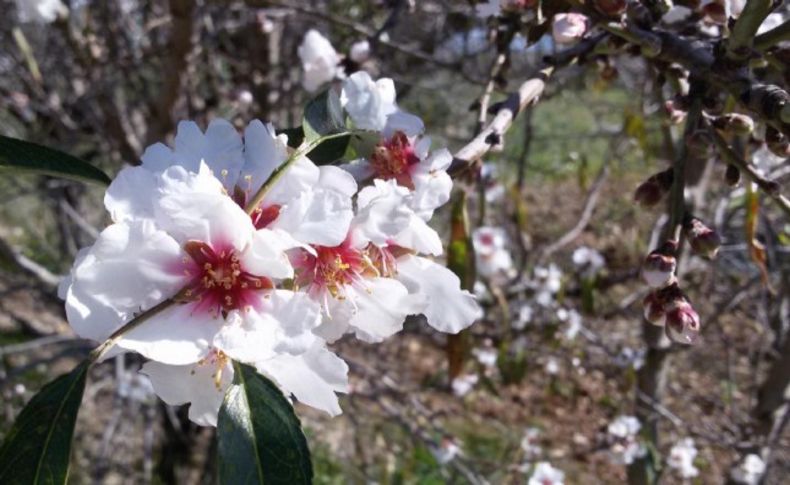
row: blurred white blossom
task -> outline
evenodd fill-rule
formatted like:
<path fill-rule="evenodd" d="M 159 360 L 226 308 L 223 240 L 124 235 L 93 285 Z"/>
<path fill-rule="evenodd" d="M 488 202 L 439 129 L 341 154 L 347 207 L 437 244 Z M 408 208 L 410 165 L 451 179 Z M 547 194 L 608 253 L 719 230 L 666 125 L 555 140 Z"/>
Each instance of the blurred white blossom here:
<path fill-rule="evenodd" d="M 64 16 L 68 15 L 68 7 L 60 0 L 16 0 L 16 3 L 21 23 L 22 22 L 50 23 L 54 21 L 60 16 Z"/>
<path fill-rule="evenodd" d="M 472 236 L 476 259 L 476 268 L 479 275 L 485 278 L 493 278 L 499 276 L 508 276 L 513 270 L 513 263 L 508 248 L 507 235 L 504 229 L 496 227 L 483 226 L 475 229 Z"/>
<path fill-rule="evenodd" d="M 671 449 L 667 461 L 667 465 L 676 471 L 681 478 L 693 478 L 699 475 L 699 471 L 694 465 L 694 461 L 698 453 L 697 449 L 692 438 L 684 438 L 677 442 Z"/>
<path fill-rule="evenodd" d="M 549 462 L 538 462 L 534 467 L 527 483 L 527 485 L 563 485 L 564 481 L 564 472 L 554 467 Z"/>
<path fill-rule="evenodd" d="M 732 479 L 739 484 L 748 485 L 758 485 L 762 477 L 766 470 L 766 464 L 758 454 L 748 454 L 737 467 L 732 470 L 731 475 Z"/>
<path fill-rule="evenodd" d="M 474 387 L 477 383 L 479 379 L 478 374 L 464 374 L 457 377 L 452 381 L 451 385 L 453 393 L 458 397 L 462 397 L 469 393 Z"/>
<path fill-rule="evenodd" d="M 621 465 L 627 465 L 632 463 L 636 459 L 643 456 L 646 452 L 645 448 L 638 439 L 638 434 L 641 428 L 641 424 L 637 418 L 633 416 L 618 416 L 607 426 L 607 436 L 609 443 L 609 457 L 613 463 Z"/>
<path fill-rule="evenodd" d="M 307 33 L 297 51 L 299 57 L 302 63 L 304 74 L 303 81 L 303 85 L 306 90 L 310 92 L 314 92 L 324 84 L 333 80 L 344 72 L 339 67 L 340 57 L 328 39 L 316 30 L 311 29 Z"/>

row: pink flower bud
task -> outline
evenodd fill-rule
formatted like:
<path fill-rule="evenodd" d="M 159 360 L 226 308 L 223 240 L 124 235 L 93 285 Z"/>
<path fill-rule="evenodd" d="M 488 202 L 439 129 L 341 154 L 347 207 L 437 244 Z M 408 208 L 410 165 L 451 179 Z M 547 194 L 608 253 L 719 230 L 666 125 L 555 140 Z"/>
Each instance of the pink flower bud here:
<path fill-rule="evenodd" d="M 634 195 L 634 200 L 643 206 L 647 207 L 651 207 L 657 204 L 670 190 L 673 182 L 673 171 L 671 168 L 653 175 L 640 185 L 637 189 Z"/>
<path fill-rule="evenodd" d="M 583 36 L 587 29 L 587 16 L 576 13 L 561 13 L 554 16 L 552 31 L 552 35 L 555 42 L 559 44 L 567 44 L 572 43 L 578 40 Z"/>
<path fill-rule="evenodd" d="M 664 302 L 661 296 L 661 290 L 657 291 L 652 291 L 644 298 L 643 303 L 644 316 L 645 320 L 654 325 L 659 326 L 664 326 L 666 321 L 666 314 L 664 308 Z"/>
<path fill-rule="evenodd" d="M 684 295 L 669 302 L 666 307 L 666 323 L 665 328 L 666 334 L 673 342 L 689 345 L 695 343 L 699 334 L 700 328 L 699 316 Z"/>
<path fill-rule="evenodd" d="M 668 241 L 663 245 L 650 253 L 646 258 L 642 267 L 641 274 L 644 281 L 652 288 L 663 288 L 672 283 L 675 278 L 674 273 L 676 269 L 677 261 L 675 255 L 678 246 L 676 241 Z"/>
<path fill-rule="evenodd" d="M 701 256 L 711 259 L 715 258 L 721 246 L 721 239 L 717 233 L 705 225 L 701 220 L 694 217 L 689 217 L 684 223 L 684 230 L 694 253 Z"/>

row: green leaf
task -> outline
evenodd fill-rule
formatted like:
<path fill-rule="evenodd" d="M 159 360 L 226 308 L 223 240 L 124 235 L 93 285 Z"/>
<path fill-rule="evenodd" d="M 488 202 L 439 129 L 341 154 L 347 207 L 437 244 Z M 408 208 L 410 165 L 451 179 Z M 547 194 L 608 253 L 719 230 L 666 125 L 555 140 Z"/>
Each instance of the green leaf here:
<path fill-rule="evenodd" d="M 311 484 L 313 473 L 308 446 L 299 421 L 294 413 L 292 405 L 272 382 L 260 374 L 252 367 L 234 361 L 234 382 L 228 391 L 219 414 L 218 427 L 219 480 L 221 484 Z"/>
<path fill-rule="evenodd" d="M 338 94 L 334 90 L 328 89 L 310 101 L 305 108 L 303 119 L 303 129 L 305 138 L 307 142 L 311 142 L 323 136 L 339 133 L 347 131 L 342 108 Z"/>
<path fill-rule="evenodd" d="M 99 169 L 84 161 L 68 154 L 50 148 L 25 141 L 0 135 L 0 169 L 7 169 L 42 174 L 85 182 L 97 183 L 105 185 L 109 185 L 111 181 L 109 177 Z"/>
<path fill-rule="evenodd" d="M 70 452 L 75 423 L 85 386 L 89 362 L 85 361 L 69 373 L 61 376 L 44 386 L 40 392 L 33 397 L 17 418 L 0 449 L 0 484 L 30 484 L 39 485 L 66 484 L 68 476 Z"/>
<path fill-rule="evenodd" d="M 306 155 L 309 159 L 319 166 L 331 164 L 345 157 L 348 153 L 352 141 L 361 138 L 359 135 L 354 136 L 349 135 L 327 140 L 319 144 Z M 288 146 L 292 148 L 298 148 L 304 140 L 304 132 L 302 127 L 280 129 L 277 134 L 286 134 L 288 137 Z"/>

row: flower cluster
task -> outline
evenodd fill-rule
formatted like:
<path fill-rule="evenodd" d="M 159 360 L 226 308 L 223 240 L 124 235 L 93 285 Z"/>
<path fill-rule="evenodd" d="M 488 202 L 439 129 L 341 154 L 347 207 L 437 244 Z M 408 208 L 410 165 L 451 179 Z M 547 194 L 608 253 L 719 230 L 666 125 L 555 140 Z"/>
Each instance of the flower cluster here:
<path fill-rule="evenodd" d="M 124 333 L 116 343 L 115 352 L 136 351 L 150 360 L 143 367 L 159 397 L 171 404 L 191 403 L 189 417 L 201 425 L 215 425 L 223 397 L 234 376 L 233 360 L 253 365 L 301 402 L 335 415 L 341 412 L 335 393 L 348 391 L 347 365 L 327 346 L 348 332 L 367 342 L 379 342 L 399 331 L 408 315 L 423 314 L 430 325 L 444 332 L 458 332 L 482 316 L 473 296 L 460 288 L 459 279 L 447 268 L 422 255 L 439 256 L 443 252 L 440 237 L 428 224 L 435 210 L 448 201 L 452 182 L 445 170 L 451 158 L 446 149 L 430 153 L 430 141 L 422 135 L 422 121 L 397 109 L 391 80 L 372 81 L 366 73 L 357 73 L 346 80 L 341 97 L 353 124 L 381 140 L 371 152 L 343 167 L 320 166 L 288 147 L 286 135 L 277 134 L 272 125 L 253 120 L 241 134 L 223 119 L 211 122 L 204 133 L 191 121 L 179 124 L 173 148 L 160 143 L 146 148 L 140 166 L 124 168 L 106 191 L 104 203 L 114 222 L 101 233 L 93 246 L 82 250 L 60 289 L 70 323 L 80 336 L 101 341 L 142 312 L 155 309 L 145 321 Z"/>
<path fill-rule="evenodd" d="M 762 479 L 767 467 L 762 458 L 756 454 L 748 454 L 740 463 L 739 465 L 732 470 L 731 475 L 732 480 L 736 483 L 746 485 L 757 485 Z"/>

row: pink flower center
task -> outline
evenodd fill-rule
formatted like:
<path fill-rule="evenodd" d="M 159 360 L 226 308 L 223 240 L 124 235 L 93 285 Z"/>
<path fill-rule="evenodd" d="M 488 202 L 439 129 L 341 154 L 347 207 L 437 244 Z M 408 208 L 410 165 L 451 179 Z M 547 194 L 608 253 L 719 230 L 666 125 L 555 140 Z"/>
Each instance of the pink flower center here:
<path fill-rule="evenodd" d="M 209 312 L 217 316 L 221 313 L 225 315 L 232 310 L 244 309 L 250 306 L 255 307 L 260 300 L 259 292 L 273 288 L 273 283 L 268 278 L 252 275 L 244 270 L 236 252 L 233 248 L 216 251 L 206 243 L 198 241 L 190 241 L 185 244 L 184 248 L 189 257 L 184 261 L 187 266 L 186 273 L 192 277 L 185 293 L 187 299 L 196 301 L 196 310 Z"/>
<path fill-rule="evenodd" d="M 414 149 L 407 136 L 403 132 L 397 131 L 390 140 L 385 140 L 379 143 L 374 149 L 373 153 L 370 157 L 370 163 L 376 173 L 376 177 L 386 180 L 394 179 L 400 185 L 414 190 L 414 186 L 410 172 L 412 166 L 418 164 L 420 161 L 419 157 L 414 153 Z"/>
<path fill-rule="evenodd" d="M 309 291 L 327 291 L 334 297 L 343 298 L 344 286 L 349 285 L 360 279 L 370 264 L 365 255 L 360 251 L 353 248 L 348 241 L 336 247 L 313 246 L 316 254 L 311 254 L 306 251 L 300 251 L 299 255 L 294 259 L 293 264 L 297 271 L 296 284 L 300 287 L 309 287 Z"/>

